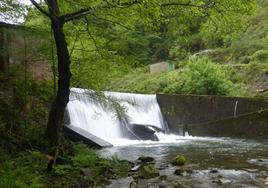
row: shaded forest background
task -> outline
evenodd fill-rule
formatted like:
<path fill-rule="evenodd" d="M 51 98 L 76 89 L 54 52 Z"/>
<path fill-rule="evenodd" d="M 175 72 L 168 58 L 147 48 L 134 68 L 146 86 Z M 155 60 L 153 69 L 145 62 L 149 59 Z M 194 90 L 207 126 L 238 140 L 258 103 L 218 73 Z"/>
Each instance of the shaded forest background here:
<path fill-rule="evenodd" d="M 155 23 L 145 19 L 141 20 L 139 16 L 133 19 L 122 21 L 122 15 L 117 16 L 100 14 L 87 18 L 93 21 L 81 20 L 66 24 L 65 29 L 72 62 L 72 87 L 90 88 L 96 90 L 107 90 L 144 93 L 155 93 L 160 92 L 182 94 L 204 94 L 238 96 L 264 96 L 267 91 L 267 40 L 267 1 L 258 1 L 258 6 L 238 12 L 232 12 L 222 17 L 218 14 L 207 16 L 197 11 L 189 11 L 192 15 L 184 16 L 185 12 L 180 14 L 171 12 L 163 17 L 159 16 L 159 21 Z M 25 25 L 29 28 L 37 30 L 49 40 L 44 48 L 41 55 L 51 63 L 52 61 L 50 37 L 51 32 L 49 22 L 36 10 L 30 10 L 26 18 Z M 154 74 L 149 74 L 148 65 L 164 61 L 174 63 L 177 70 L 168 73 Z M 193 58 L 198 59 L 196 63 L 190 64 Z M 156 12 L 143 12 L 148 16 Z"/>

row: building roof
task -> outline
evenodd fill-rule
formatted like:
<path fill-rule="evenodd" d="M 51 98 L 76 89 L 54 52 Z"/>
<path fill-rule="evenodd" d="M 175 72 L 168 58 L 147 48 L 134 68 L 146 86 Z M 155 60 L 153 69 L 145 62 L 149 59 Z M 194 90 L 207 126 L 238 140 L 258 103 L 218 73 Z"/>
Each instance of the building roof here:
<path fill-rule="evenodd" d="M 19 29 L 24 27 L 25 26 L 13 24 L 2 22 L 0 20 L 0 27 L 9 28 Z"/>

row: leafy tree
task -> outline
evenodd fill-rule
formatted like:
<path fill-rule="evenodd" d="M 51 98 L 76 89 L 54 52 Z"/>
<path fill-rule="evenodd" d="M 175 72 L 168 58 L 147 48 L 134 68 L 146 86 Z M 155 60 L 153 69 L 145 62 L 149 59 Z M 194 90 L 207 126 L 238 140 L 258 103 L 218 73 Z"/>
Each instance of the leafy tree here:
<path fill-rule="evenodd" d="M 15 23 L 22 20 L 25 15 L 26 9 L 28 7 L 23 6 L 22 4 L 17 1 L 7 0 L 1 0 L 0 5 L 0 20 L 7 22 L 11 22 Z"/>

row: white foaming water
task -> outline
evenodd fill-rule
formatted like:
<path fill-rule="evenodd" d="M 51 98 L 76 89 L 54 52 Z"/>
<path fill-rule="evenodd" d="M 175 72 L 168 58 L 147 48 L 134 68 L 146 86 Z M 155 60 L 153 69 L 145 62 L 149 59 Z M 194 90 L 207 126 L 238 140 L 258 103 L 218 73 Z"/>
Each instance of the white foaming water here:
<path fill-rule="evenodd" d="M 94 91 L 86 90 L 87 89 L 71 88 L 70 100 L 67 106 L 70 118 L 70 124 L 73 126 L 78 127 L 100 138 L 109 142 L 115 146 L 122 145 L 134 144 L 142 142 L 147 142 L 149 143 L 153 141 L 147 141 L 129 140 L 124 137 L 123 126 L 121 122 L 117 118 L 114 113 L 102 107 L 94 102 L 88 93 L 92 93 Z M 104 92 L 105 95 L 119 100 L 122 105 L 126 108 L 128 119 L 128 123 L 132 124 L 151 125 L 155 126 L 164 130 L 168 130 L 167 129 L 164 123 L 161 111 L 156 99 L 156 95 L 152 95 L 132 94 L 128 93 L 108 92 Z M 158 135 L 160 141 L 166 141 L 172 139 L 175 141 L 174 136 L 162 134 L 161 136 Z"/>
<path fill-rule="evenodd" d="M 121 104 L 127 109 L 128 121 L 131 124 L 152 125 L 153 125 L 164 130 L 165 130 L 165 127 L 161 111 L 159 106 L 157 102 L 156 95 L 151 95 L 137 94 L 129 93 L 109 92 L 105 92 L 106 95 L 113 97 L 121 101 Z"/>
<path fill-rule="evenodd" d="M 114 139 L 123 138 L 123 135 L 119 120 L 115 117 L 113 113 L 108 112 L 107 110 L 102 108 L 93 102 L 91 98 L 86 94 L 89 90 L 80 89 L 76 88 L 71 88 L 70 100 L 67 106 L 67 109 L 69 113 L 70 119 L 70 124 L 73 126 L 78 127 L 109 142 Z"/>
<path fill-rule="evenodd" d="M 166 134 L 159 132 L 160 133 L 156 133 L 156 134 L 159 139 L 159 141 L 143 140 L 132 140 L 123 138 L 121 139 L 114 139 L 113 142 L 113 146 L 127 146 L 144 147 L 152 147 L 164 145 L 169 144 L 182 144 L 187 142 L 198 141 L 215 141 L 222 142 L 227 140 L 227 141 L 229 140 L 223 137 L 216 138 L 208 137 L 204 137 L 186 136 L 182 136 L 170 134 Z"/>

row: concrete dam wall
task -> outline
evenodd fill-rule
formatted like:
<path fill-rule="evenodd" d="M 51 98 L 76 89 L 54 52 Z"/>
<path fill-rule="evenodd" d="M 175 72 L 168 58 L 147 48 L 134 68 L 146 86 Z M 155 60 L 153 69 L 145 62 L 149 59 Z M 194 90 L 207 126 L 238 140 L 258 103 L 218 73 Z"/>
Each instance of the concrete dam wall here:
<path fill-rule="evenodd" d="M 252 137 L 258 137 L 261 135 L 265 137 L 264 135 L 259 133 L 263 128 L 263 132 L 268 129 L 268 120 L 267 113 L 257 113 L 257 112 L 268 108 L 268 101 L 263 99 L 255 98 L 226 97 L 210 96 L 180 95 L 174 95 L 158 94 L 157 99 L 165 119 L 169 127 L 171 133 L 180 134 L 182 135 L 185 131 L 189 132 L 192 136 L 226 136 L 247 137 L 250 135 L 245 132 L 251 132 L 253 128 L 259 131 L 253 131 Z M 257 117 L 254 112 L 255 112 L 259 115 Z M 238 129 L 241 131 L 233 131 Z"/>

